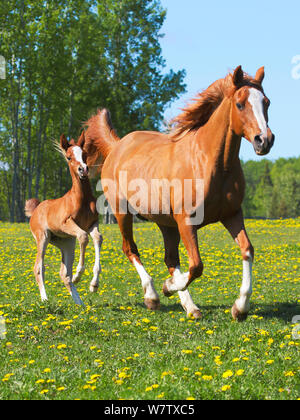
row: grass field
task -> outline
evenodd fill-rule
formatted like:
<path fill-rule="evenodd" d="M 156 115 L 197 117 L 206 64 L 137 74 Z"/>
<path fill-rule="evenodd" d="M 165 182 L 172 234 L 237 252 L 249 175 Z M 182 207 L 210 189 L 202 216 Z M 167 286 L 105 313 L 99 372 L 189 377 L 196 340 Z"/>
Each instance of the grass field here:
<path fill-rule="evenodd" d="M 299 261 L 300 223 L 300 219 L 284 221 L 247 221 L 246 225 L 256 250 L 256 263 L 254 267 L 254 291 L 250 315 L 246 323 L 238 324 L 231 319 L 230 309 L 239 293 L 242 275 L 242 263 L 239 250 L 221 225 L 210 226 L 199 232 L 199 242 L 205 268 L 202 278 L 194 282 L 190 288 L 194 300 L 202 309 L 203 319 L 199 321 L 188 319 L 180 305 L 177 295 L 170 299 L 162 297 L 161 288 L 168 274 L 163 262 L 163 248 L 160 233 L 153 224 L 137 224 L 135 234 L 145 266 L 155 280 L 155 284 L 161 295 L 162 309 L 156 313 L 144 309 L 142 289 L 136 273 L 122 254 L 120 233 L 117 226 L 100 227 L 104 236 L 101 285 L 98 294 L 92 296 L 87 290 L 91 280 L 94 258 L 92 243 L 88 247 L 86 271 L 78 290 L 87 308 L 75 306 L 61 282 L 59 275 L 60 256 L 57 250 L 50 246 L 46 258 L 46 288 L 50 303 L 42 304 L 32 270 L 35 258 L 35 244 L 27 225 L 15 225 L 0 223 L 0 316 L 5 319 L 7 334 L 0 342 L 0 399 L 154 399 L 158 400 L 201 399 L 296 399 L 300 397 L 299 340 L 293 336 L 293 316 L 300 315 L 299 294 L 300 266 Z M 181 246 L 182 268 L 187 269 L 186 253 Z"/>

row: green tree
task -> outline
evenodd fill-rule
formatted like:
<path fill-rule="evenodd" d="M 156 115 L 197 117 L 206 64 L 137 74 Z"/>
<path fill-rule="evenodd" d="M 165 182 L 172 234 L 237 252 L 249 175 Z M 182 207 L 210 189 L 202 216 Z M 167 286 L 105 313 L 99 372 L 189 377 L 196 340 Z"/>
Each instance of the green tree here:
<path fill-rule="evenodd" d="M 5 162 L 7 170 L 1 170 L 2 189 L 0 195 L 2 214 L 6 214 L 8 205 L 10 221 L 24 221 L 24 200 L 33 195 L 51 198 L 62 194 L 69 186 L 70 181 L 66 166 L 55 151 L 50 141 L 64 132 L 70 137 L 77 137 L 82 123 L 99 107 L 106 107 L 111 110 L 116 128 L 121 135 L 136 129 L 159 129 L 165 108 L 185 90 L 184 71 L 165 73 L 165 65 L 160 46 L 160 31 L 166 15 L 158 0 L 142 0 L 138 2 L 131 0 L 53 0 L 36 2 L 32 0 L 2 0 L 0 4 L 0 53 L 7 61 L 7 80 L 0 80 L 0 162 Z"/>
<path fill-rule="evenodd" d="M 257 216 L 264 217 L 268 218 L 273 217 L 273 183 L 271 177 L 270 167 L 270 163 L 265 160 L 264 163 L 264 169 L 259 183 L 256 189 L 255 194 L 253 198 L 253 203 L 256 209 L 254 214 Z"/>

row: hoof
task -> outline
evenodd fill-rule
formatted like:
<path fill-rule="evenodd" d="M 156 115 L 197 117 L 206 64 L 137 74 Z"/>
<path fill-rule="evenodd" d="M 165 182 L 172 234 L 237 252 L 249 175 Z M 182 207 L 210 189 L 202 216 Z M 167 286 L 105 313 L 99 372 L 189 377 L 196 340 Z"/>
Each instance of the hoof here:
<path fill-rule="evenodd" d="M 246 320 L 248 315 L 248 313 L 241 313 L 237 307 L 237 306 L 238 305 L 234 304 L 231 311 L 233 319 L 239 322 L 242 322 Z"/>
<path fill-rule="evenodd" d="M 99 287 L 97 286 L 90 285 L 90 288 L 89 289 L 91 293 L 97 293 Z"/>
<path fill-rule="evenodd" d="M 77 284 L 79 283 L 81 278 L 76 276 L 74 276 L 73 280 L 72 278 L 72 283 L 76 285 Z"/>
<path fill-rule="evenodd" d="M 167 286 L 167 284 L 168 280 L 164 283 L 163 288 L 163 294 L 167 297 L 169 298 L 170 297 L 174 295 L 174 292 L 170 292 Z"/>
<path fill-rule="evenodd" d="M 189 317 L 191 317 L 195 319 L 200 319 L 202 318 L 202 314 L 200 310 L 198 309 L 199 310 L 194 310 L 193 312 L 189 314 Z"/>
<path fill-rule="evenodd" d="M 158 300 L 149 299 L 145 299 L 144 301 L 146 308 L 153 311 L 161 309 L 160 308 L 160 301 Z"/>

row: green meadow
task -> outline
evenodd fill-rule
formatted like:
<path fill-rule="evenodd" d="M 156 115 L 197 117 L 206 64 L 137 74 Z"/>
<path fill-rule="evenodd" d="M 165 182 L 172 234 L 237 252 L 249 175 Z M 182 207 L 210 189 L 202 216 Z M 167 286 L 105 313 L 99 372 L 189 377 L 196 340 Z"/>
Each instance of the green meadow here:
<path fill-rule="evenodd" d="M 94 252 L 91 240 L 88 248 L 85 274 L 77 289 L 86 307 L 75 306 L 59 278 L 60 254 L 56 248 L 49 246 L 46 257 L 46 286 L 49 302 L 42 304 L 33 273 L 36 248 L 27 224 L 0 223 L 0 318 L 5 321 L 6 331 L 0 338 L 0 399 L 99 399 L 106 400 L 129 399 L 135 400 L 238 399 L 270 399 L 293 400 L 300 398 L 299 328 L 295 323 L 295 316 L 300 315 L 299 294 L 300 265 L 299 260 L 300 219 L 265 221 L 247 220 L 246 225 L 256 252 L 254 271 L 254 290 L 251 310 L 247 322 L 237 323 L 232 320 L 230 310 L 239 293 L 242 276 L 242 261 L 239 249 L 221 225 L 208 226 L 199 232 L 200 249 L 205 268 L 203 276 L 189 287 L 195 302 L 201 307 L 203 318 L 199 320 L 189 319 L 181 307 L 177 295 L 169 299 L 164 297 L 161 290 L 168 273 L 163 261 L 164 255 L 163 242 L 158 227 L 148 223 L 135 225 L 135 237 L 146 269 L 153 277 L 161 296 L 161 311 L 153 312 L 144 309 L 141 283 L 136 273 L 121 251 L 121 237 L 117 226 L 100 226 L 104 239 L 101 260 L 103 268 L 99 293 L 92 295 L 88 290 L 94 263 Z M 181 244 L 182 269 L 188 270 L 186 252 Z"/>

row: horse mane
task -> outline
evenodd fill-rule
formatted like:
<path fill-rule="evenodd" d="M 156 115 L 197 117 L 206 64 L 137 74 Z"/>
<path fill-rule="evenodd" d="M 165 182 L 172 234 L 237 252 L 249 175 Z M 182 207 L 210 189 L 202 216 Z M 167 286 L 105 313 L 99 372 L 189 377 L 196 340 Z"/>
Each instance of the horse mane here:
<path fill-rule="evenodd" d="M 227 97 L 232 97 L 236 91 L 244 86 L 250 86 L 262 90 L 261 84 L 252 77 L 245 73 L 244 74 L 243 82 L 237 86 L 233 83 L 233 74 L 229 73 L 225 78 L 218 80 L 212 84 L 205 90 L 200 93 L 193 99 L 191 104 L 182 109 L 182 113 L 171 121 L 171 129 L 169 135 L 173 141 L 177 141 L 183 138 L 187 134 L 200 128 L 205 125 L 222 102 Z"/>

